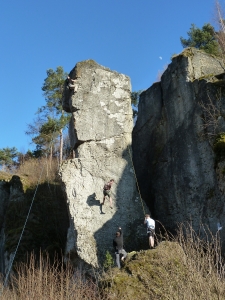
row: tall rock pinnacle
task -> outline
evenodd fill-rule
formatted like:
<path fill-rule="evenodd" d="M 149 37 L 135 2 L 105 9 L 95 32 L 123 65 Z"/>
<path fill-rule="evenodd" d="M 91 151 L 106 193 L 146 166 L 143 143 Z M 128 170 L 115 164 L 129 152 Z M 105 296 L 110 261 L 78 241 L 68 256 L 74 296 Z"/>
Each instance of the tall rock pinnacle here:
<path fill-rule="evenodd" d="M 104 259 L 106 251 L 112 251 L 112 239 L 119 226 L 123 228 L 127 250 L 138 248 L 138 241 L 133 232 L 139 229 L 145 233 L 145 229 L 141 225 L 143 218 L 143 210 L 141 201 L 136 189 L 136 183 L 128 147 L 131 145 L 131 134 L 133 126 L 132 112 L 130 95 L 131 89 L 130 81 L 128 77 L 104 67 L 91 60 L 78 63 L 70 73 L 70 78 L 77 79 L 78 89 L 76 93 L 65 88 L 64 103 L 64 109 L 72 114 L 69 131 L 71 144 L 76 153 L 76 157 L 63 163 L 60 172 L 67 199 L 71 221 L 68 233 L 66 254 L 74 261 L 83 261 L 92 266 L 98 266 Z M 104 205 L 101 205 L 103 198 L 103 185 L 112 178 L 115 182 L 112 188 L 113 208 L 111 209 L 107 200 Z"/>

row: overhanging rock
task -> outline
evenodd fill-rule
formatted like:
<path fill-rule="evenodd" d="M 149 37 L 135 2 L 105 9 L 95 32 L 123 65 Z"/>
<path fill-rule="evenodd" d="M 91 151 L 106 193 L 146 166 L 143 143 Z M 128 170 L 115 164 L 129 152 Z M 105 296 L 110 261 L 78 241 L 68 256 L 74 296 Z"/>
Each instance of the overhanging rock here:
<path fill-rule="evenodd" d="M 140 230 L 138 237 L 146 233 L 143 224 L 143 211 L 141 201 L 136 189 L 135 177 L 133 172 L 129 148 L 131 144 L 131 135 L 133 123 L 130 94 L 131 90 L 130 80 L 127 76 L 108 69 L 91 60 L 79 62 L 70 73 L 70 78 L 78 78 L 78 89 L 76 93 L 65 89 L 64 109 L 72 113 L 70 125 L 70 139 L 72 148 L 76 151 L 76 157 L 63 163 L 60 172 L 67 199 L 71 218 L 71 222 L 68 234 L 66 254 L 74 261 L 83 261 L 96 268 L 104 259 L 106 251 L 112 252 L 112 240 L 117 229 L 120 225 L 124 231 L 127 250 L 132 249 L 138 249 L 139 242 L 135 235 L 136 231 Z M 112 178 L 116 181 L 112 189 L 113 209 L 110 208 L 107 199 L 104 206 L 100 205 L 103 198 L 103 187 L 105 182 Z"/>

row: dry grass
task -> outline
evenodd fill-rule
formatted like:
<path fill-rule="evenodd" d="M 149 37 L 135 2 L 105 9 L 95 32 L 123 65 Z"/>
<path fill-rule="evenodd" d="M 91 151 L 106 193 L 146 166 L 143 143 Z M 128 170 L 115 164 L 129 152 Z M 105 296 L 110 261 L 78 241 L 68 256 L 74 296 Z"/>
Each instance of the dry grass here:
<path fill-rule="evenodd" d="M 92 299 L 94 300 L 107 299 L 107 297 L 103 298 L 97 285 L 91 279 L 87 279 L 83 273 L 79 269 L 74 270 L 70 265 L 64 266 L 60 263 L 56 261 L 52 267 L 49 260 L 41 258 L 37 266 L 33 255 L 28 264 L 21 264 L 17 269 L 17 274 L 11 277 L 10 287 L 4 288 L 1 295 L 1 299 L 8 300 L 15 300 L 13 299 L 22 300 L 62 300 L 66 299 L 87 300 Z"/>
<path fill-rule="evenodd" d="M 221 248 L 219 234 L 213 235 L 207 228 L 201 227 L 198 233 L 194 231 L 191 225 L 187 224 L 180 224 L 176 237 L 167 234 L 166 241 L 164 236 L 164 241 L 159 243 L 155 250 L 147 250 L 139 252 L 126 262 L 125 268 L 118 270 L 114 269 L 110 271 L 113 275 L 109 273 L 103 278 L 101 282 L 108 294 L 110 299 L 138 299 L 183 300 L 202 300 L 225 299 L 225 277 L 224 262 L 221 253 Z"/>
<path fill-rule="evenodd" d="M 23 182 L 24 181 L 25 181 L 25 185 L 33 185 L 37 184 L 40 179 L 40 182 L 51 182 L 55 180 L 57 175 L 58 167 L 58 161 L 55 159 L 51 160 L 47 158 L 41 158 L 39 159 L 31 159 L 27 160 L 24 164 L 20 165 L 18 169 L 16 170 L 15 174 L 21 177 Z"/>
<path fill-rule="evenodd" d="M 178 227 L 176 236 L 166 233 L 166 239 L 178 244 L 182 250 L 184 259 L 183 266 L 180 265 L 176 272 L 168 273 L 167 271 L 166 284 L 161 288 L 167 290 L 168 294 L 165 299 L 210 299 L 225 299 L 225 268 L 224 259 L 222 253 L 221 242 L 219 232 L 218 230 L 216 234 L 212 234 L 212 233 L 207 226 L 201 225 L 196 233 L 191 224 L 187 223 L 178 225 Z M 185 272 L 184 280 L 183 281 L 180 275 L 180 271 Z M 167 260 L 170 260 L 171 253 L 165 253 L 168 255 Z M 174 257 L 176 260 L 176 255 Z"/>
<path fill-rule="evenodd" d="M 28 264 L 20 264 L 17 270 L 17 274 L 11 277 L 10 286 L 4 289 L 1 295 L 1 299 L 10 300 L 18 299 L 25 300 L 32 299 L 37 300 L 90 299 L 96 300 L 103 299 L 148 299 L 192 300 L 225 299 L 225 275 L 224 262 L 221 253 L 221 248 L 219 234 L 214 235 L 202 225 L 199 232 L 195 232 L 190 224 L 181 224 L 179 228 L 176 236 L 166 235 L 170 239 L 159 243 L 156 249 L 141 251 L 130 257 L 123 268 L 119 270 L 115 268 L 108 270 L 108 276 L 105 272 L 103 278 L 99 278 L 101 285 L 105 289 L 104 293 L 98 286 L 98 282 L 86 277 L 82 271 L 71 267 L 70 265 L 64 266 L 57 261 L 52 265 L 48 259 L 43 259 L 41 255 L 38 264 L 32 255 Z"/>
<path fill-rule="evenodd" d="M 221 243 L 219 235 L 219 230 L 214 236 L 208 228 L 202 225 L 197 233 L 190 224 L 181 224 L 179 227 L 178 234 L 175 240 L 179 243 L 183 250 L 186 258 L 186 266 L 189 272 L 188 278 L 184 285 L 180 284 L 180 290 L 183 290 L 184 299 L 225 299 L 225 271 L 224 260 L 221 251 Z"/>

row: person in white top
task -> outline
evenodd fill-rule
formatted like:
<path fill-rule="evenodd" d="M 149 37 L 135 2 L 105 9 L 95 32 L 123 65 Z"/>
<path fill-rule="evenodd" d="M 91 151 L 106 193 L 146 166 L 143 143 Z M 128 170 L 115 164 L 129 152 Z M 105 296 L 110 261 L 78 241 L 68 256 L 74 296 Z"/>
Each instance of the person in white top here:
<path fill-rule="evenodd" d="M 155 226 L 155 222 L 152 218 L 151 219 L 149 214 L 146 214 L 145 217 L 144 224 L 148 225 L 147 226 L 147 232 L 149 239 L 149 243 L 150 249 L 154 248 L 154 242 Z"/>

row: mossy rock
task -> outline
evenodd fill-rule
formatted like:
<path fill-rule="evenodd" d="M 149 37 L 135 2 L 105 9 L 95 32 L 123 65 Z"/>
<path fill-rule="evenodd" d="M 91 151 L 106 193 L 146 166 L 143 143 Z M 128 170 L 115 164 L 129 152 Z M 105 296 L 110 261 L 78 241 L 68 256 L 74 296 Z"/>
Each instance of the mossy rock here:
<path fill-rule="evenodd" d="M 94 69 L 99 68 L 99 67 L 104 69 L 110 72 L 112 72 L 113 71 L 108 68 L 104 67 L 98 64 L 98 63 L 91 59 L 87 60 L 85 60 L 77 63 L 75 67 L 71 72 L 74 76 L 74 72 L 75 73 L 75 77 L 80 77 L 82 74 L 83 70 L 88 69 Z"/>
<path fill-rule="evenodd" d="M 188 47 L 186 48 L 179 54 L 185 57 L 193 57 L 194 56 L 194 52 L 192 47 Z"/>
<path fill-rule="evenodd" d="M 89 69 L 96 68 L 98 65 L 94 60 L 90 59 L 88 60 L 82 61 L 77 63 L 75 67 L 75 77 L 80 77 L 82 73 L 82 70 L 85 69 Z"/>
<path fill-rule="evenodd" d="M 182 249 L 177 242 L 162 242 L 156 249 L 137 252 L 137 253 L 127 260 L 125 266 L 120 271 L 117 267 L 108 271 L 103 278 L 101 284 L 108 296 L 112 299 L 168 299 L 168 295 L 166 291 L 169 287 L 167 285 L 168 277 L 172 278 L 175 273 L 177 278 L 178 276 L 180 280 L 185 281 L 188 274 L 188 271 L 186 265 L 186 257 Z M 170 286 L 170 289 L 178 289 L 176 280 L 174 280 L 173 286 Z"/>

